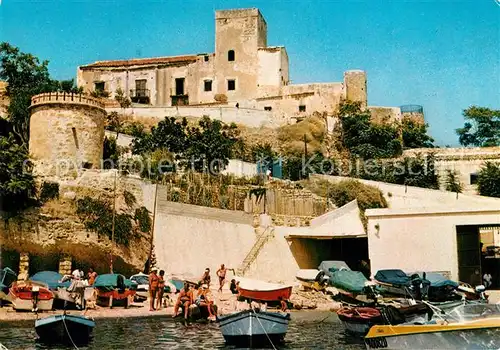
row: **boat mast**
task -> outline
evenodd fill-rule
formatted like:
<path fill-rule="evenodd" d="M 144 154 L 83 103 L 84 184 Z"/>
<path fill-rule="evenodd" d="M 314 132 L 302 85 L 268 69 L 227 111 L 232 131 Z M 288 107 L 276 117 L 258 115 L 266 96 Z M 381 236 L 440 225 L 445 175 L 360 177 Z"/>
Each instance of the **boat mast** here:
<path fill-rule="evenodd" d="M 153 219 L 151 228 L 150 239 L 150 249 L 148 261 L 149 261 L 148 268 L 148 274 L 151 272 L 152 264 L 153 245 L 154 239 L 154 234 L 155 222 L 156 214 L 157 198 L 158 186 L 158 182 L 156 183 L 155 192 L 154 202 L 153 215 Z"/>

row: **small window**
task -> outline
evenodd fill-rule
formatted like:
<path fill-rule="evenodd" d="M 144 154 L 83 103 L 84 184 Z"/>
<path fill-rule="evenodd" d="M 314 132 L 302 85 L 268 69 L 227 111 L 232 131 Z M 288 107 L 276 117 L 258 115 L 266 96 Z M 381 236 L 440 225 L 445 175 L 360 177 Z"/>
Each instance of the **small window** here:
<path fill-rule="evenodd" d="M 229 50 L 228 53 L 228 61 L 235 61 L 235 54 L 234 50 Z"/>
<path fill-rule="evenodd" d="M 299 112 L 306 112 L 306 106 L 304 105 L 300 105 L 299 108 Z"/>
<path fill-rule="evenodd" d="M 105 89 L 105 83 L 103 82 L 95 82 L 95 91 L 103 92 Z"/>
<path fill-rule="evenodd" d="M 473 185 L 477 184 L 478 176 L 476 173 L 471 173 L 470 176 L 470 184 Z"/>
<path fill-rule="evenodd" d="M 230 91 L 234 91 L 236 88 L 235 84 L 235 80 L 233 79 L 231 79 L 227 81 L 228 83 L 228 90 Z"/>
<path fill-rule="evenodd" d="M 209 61 L 209 56 L 207 55 L 204 56 L 204 61 L 207 62 Z"/>
<path fill-rule="evenodd" d="M 266 111 L 272 111 L 272 107 L 270 106 L 265 106 L 264 109 Z"/>
<path fill-rule="evenodd" d="M 204 91 L 212 91 L 212 80 L 205 80 L 204 83 Z"/>

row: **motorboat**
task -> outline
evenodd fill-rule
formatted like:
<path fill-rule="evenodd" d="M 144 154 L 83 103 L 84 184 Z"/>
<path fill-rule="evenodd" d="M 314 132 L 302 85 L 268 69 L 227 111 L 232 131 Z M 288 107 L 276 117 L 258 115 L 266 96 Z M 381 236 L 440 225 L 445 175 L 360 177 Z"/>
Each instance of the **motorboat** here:
<path fill-rule="evenodd" d="M 329 277 L 325 275 L 325 272 L 317 269 L 300 269 L 296 274 L 296 278 L 304 287 L 312 289 L 319 290 L 324 289 L 325 285 L 328 283 Z"/>
<path fill-rule="evenodd" d="M 35 283 L 31 282 L 18 281 L 13 283 L 9 291 L 8 298 L 16 311 L 48 311 L 53 309 L 54 294 L 47 288 Z"/>
<path fill-rule="evenodd" d="M 127 279 L 122 274 L 104 274 L 97 277 L 94 283 L 94 287 L 97 292 L 97 304 L 110 307 L 114 306 L 116 301 L 120 303 L 124 304 L 125 308 L 128 308 L 133 300 L 136 292 L 137 284 Z"/>
<path fill-rule="evenodd" d="M 434 307 L 430 306 L 438 311 L 430 321 L 416 323 L 416 322 L 397 325 L 376 325 L 371 327 L 365 338 L 366 349 L 378 349 L 383 348 L 392 349 L 500 349 L 500 305 L 477 303 L 462 305 L 449 312 L 444 312 Z"/>
<path fill-rule="evenodd" d="M 412 286 L 410 277 L 406 273 L 401 270 L 397 269 L 378 270 L 374 277 L 375 281 L 379 286 L 379 290 L 384 294 L 389 294 L 401 296 L 414 296 L 411 292 L 411 286 Z"/>
<path fill-rule="evenodd" d="M 290 314 L 277 312 L 269 312 L 251 308 L 251 309 L 233 313 L 217 317 L 217 321 L 225 341 L 228 345 L 233 345 L 243 347 L 269 347 L 283 342 L 287 332 L 290 319 Z"/>
<path fill-rule="evenodd" d="M 8 301 L 7 297 L 9 293 L 9 290 L 13 282 L 14 283 L 17 279 L 17 274 L 11 269 L 7 267 L 6 267 L 1 270 L 0 271 L 0 300 L 4 300 Z"/>
<path fill-rule="evenodd" d="M 139 274 L 131 275 L 130 280 L 136 283 L 137 283 L 137 287 L 135 296 L 135 300 L 138 301 L 143 301 L 148 299 L 149 295 L 149 277 L 147 274 L 141 273 L 137 273 Z"/>
<path fill-rule="evenodd" d="M 49 289 L 54 295 L 54 303 L 60 301 L 72 304 L 80 308 L 85 308 L 85 300 L 91 299 L 94 291 L 94 287 L 87 284 L 86 281 L 80 280 L 65 280 L 63 275 L 54 271 L 42 271 L 33 275 L 30 279 L 30 281 L 40 284 Z"/>
<path fill-rule="evenodd" d="M 66 314 L 54 315 L 35 320 L 35 330 L 39 338 L 39 340 L 45 343 L 59 343 L 72 345 L 75 344 L 83 344 L 88 343 L 91 337 L 95 324 L 94 320 L 83 316 Z"/>
<path fill-rule="evenodd" d="M 236 280 L 240 282 L 239 287 L 239 296 L 246 299 L 265 302 L 269 302 L 283 300 L 289 300 L 292 292 L 292 286 L 270 283 L 262 281 L 243 278 L 235 277 Z"/>

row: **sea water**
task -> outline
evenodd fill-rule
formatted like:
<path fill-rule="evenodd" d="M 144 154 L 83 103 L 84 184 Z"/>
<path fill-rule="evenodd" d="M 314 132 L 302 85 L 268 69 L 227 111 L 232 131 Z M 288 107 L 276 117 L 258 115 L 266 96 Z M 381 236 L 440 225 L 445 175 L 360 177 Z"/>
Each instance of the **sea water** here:
<path fill-rule="evenodd" d="M 194 323 L 188 324 L 175 320 L 168 316 L 134 318 L 128 317 L 115 319 L 111 318 L 96 319 L 96 327 L 93 333 L 93 338 L 87 346 L 79 346 L 79 349 L 97 349 L 101 350 L 112 349 L 235 349 L 225 345 L 224 340 L 216 323 L 204 324 Z M 350 350 L 365 349 L 363 341 L 349 336 L 345 332 L 335 313 L 329 312 L 301 311 L 292 313 L 285 344 L 276 348 L 283 349 L 346 349 Z M 0 342 L 10 350 L 21 349 L 71 349 L 71 347 L 47 346 L 37 342 L 34 326 L 34 321 L 23 321 L 7 322 L 0 322 Z"/>

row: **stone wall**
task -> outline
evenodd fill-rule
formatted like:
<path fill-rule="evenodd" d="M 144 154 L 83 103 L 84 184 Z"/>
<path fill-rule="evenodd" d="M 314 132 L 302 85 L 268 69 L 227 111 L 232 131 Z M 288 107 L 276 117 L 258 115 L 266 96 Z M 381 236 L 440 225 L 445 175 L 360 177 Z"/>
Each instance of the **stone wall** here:
<path fill-rule="evenodd" d="M 37 174 L 53 174 L 59 172 L 68 172 L 81 167 L 99 168 L 101 163 L 103 149 L 104 131 L 104 124 L 106 113 L 100 101 L 83 95 L 50 93 L 33 96 L 32 100 L 30 126 L 30 142 L 29 149 L 37 167 Z"/>
<path fill-rule="evenodd" d="M 7 95 L 6 96 L 8 83 L 3 81 L 0 81 L 0 118 L 6 118 L 7 116 L 7 110 L 10 101 Z"/>
<path fill-rule="evenodd" d="M 345 97 L 348 100 L 353 101 L 357 101 L 361 102 L 362 107 L 367 107 L 367 80 L 366 73 L 361 70 L 349 70 L 344 73 Z"/>
<path fill-rule="evenodd" d="M 401 121 L 401 111 L 399 107 L 387 107 L 373 106 L 369 106 L 368 109 L 371 114 L 371 121 L 378 124 L 388 124 Z"/>

